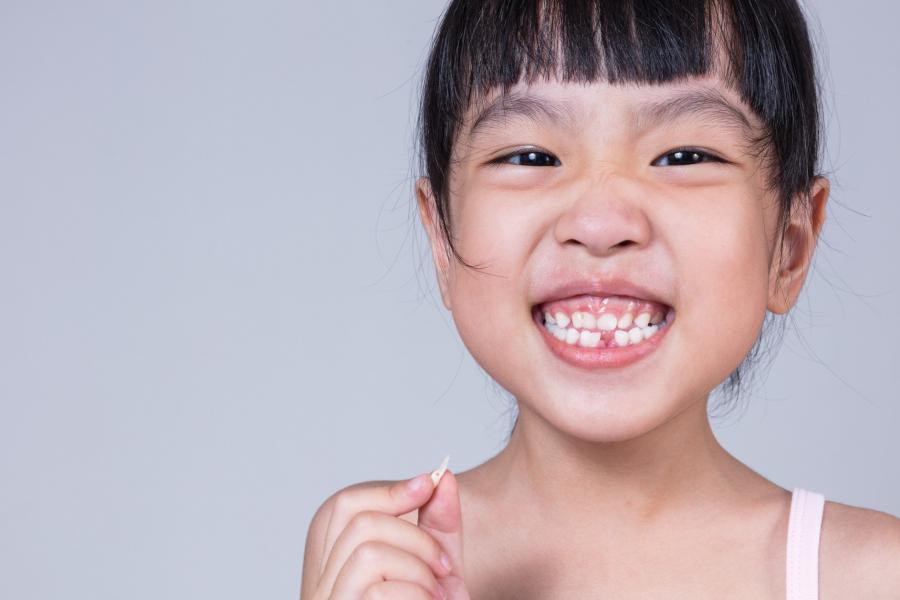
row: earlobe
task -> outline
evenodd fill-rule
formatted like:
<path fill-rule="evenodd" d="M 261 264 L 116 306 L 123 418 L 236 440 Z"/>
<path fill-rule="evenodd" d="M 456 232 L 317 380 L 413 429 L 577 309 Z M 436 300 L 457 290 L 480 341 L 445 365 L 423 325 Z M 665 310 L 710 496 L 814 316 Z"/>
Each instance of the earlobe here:
<path fill-rule="evenodd" d="M 795 198 L 788 225 L 777 243 L 776 251 L 777 259 L 773 261 L 773 268 L 770 274 L 768 308 L 773 313 L 784 314 L 795 304 L 807 275 L 825 218 L 825 210 L 830 188 L 829 180 L 822 177 L 815 177 L 809 189 L 809 194 L 807 198 L 800 196 Z"/>
<path fill-rule="evenodd" d="M 440 226 L 436 206 L 436 201 L 432 192 L 430 181 L 427 177 L 419 177 L 416 182 L 416 196 L 419 214 L 424 228 L 429 238 L 432 256 L 435 266 L 436 278 L 439 286 L 443 304 L 447 309 L 452 311 L 448 290 L 449 262 L 444 239 Z"/>

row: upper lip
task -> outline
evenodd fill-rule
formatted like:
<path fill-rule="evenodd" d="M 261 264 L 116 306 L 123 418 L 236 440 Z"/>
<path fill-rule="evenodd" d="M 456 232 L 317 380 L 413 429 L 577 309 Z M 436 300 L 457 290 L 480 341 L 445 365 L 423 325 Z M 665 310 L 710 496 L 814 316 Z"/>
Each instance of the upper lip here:
<path fill-rule="evenodd" d="M 580 295 L 613 296 L 627 296 L 662 304 L 669 305 L 662 295 L 655 291 L 624 278 L 618 277 L 611 278 L 590 277 L 565 280 L 558 283 L 548 289 L 543 291 L 535 304 L 541 304 L 551 301 L 564 299 Z"/>

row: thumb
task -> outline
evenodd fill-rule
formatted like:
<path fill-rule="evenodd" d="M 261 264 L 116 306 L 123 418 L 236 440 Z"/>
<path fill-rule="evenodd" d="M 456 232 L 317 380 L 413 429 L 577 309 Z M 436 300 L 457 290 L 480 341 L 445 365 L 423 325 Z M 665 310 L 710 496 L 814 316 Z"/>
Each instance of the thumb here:
<path fill-rule="evenodd" d="M 431 497 L 418 511 L 418 526 L 431 535 L 438 541 L 450 558 L 451 564 L 451 576 L 463 578 L 463 553 L 461 508 L 459 496 L 458 481 L 448 468 L 440 480 Z"/>

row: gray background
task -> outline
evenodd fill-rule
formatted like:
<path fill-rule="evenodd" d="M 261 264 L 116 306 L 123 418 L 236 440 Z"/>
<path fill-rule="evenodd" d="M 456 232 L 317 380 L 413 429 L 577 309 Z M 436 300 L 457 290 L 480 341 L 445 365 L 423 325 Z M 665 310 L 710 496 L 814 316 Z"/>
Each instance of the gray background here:
<path fill-rule="evenodd" d="M 298 594 L 305 531 L 316 506 L 333 491 L 354 481 L 406 477 L 435 467 L 447 452 L 456 471 L 472 467 L 498 451 L 509 424 L 508 402 L 467 355 L 439 301 L 421 229 L 411 218 L 411 148 L 416 84 L 443 1 L 363 2 L 196 1 L 62 2 L 0 1 L 0 544 L 0 598 L 293 598 Z M 730 451 L 776 483 L 822 491 L 829 499 L 900 514 L 898 380 L 900 209 L 896 191 L 898 120 L 898 11 L 893 1 L 811 1 L 811 26 L 826 61 L 829 143 L 825 166 L 836 174 L 824 243 L 786 344 L 745 415 L 717 424 L 717 434 Z"/>

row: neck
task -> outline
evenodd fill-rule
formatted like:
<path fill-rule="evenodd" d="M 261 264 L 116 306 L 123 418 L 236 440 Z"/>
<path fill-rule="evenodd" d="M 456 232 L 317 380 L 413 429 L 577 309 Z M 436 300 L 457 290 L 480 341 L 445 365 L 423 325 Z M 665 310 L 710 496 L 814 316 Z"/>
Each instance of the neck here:
<path fill-rule="evenodd" d="M 734 491 L 742 474 L 753 473 L 733 457 L 719 444 L 710 427 L 705 401 L 698 401 L 666 422 L 636 438 L 622 441 L 599 443 L 576 438 L 560 430 L 526 407 L 521 407 L 518 422 L 506 447 L 489 462 L 500 483 L 499 494 L 527 502 L 545 514 L 561 515 L 576 522 L 583 519 L 596 520 L 598 515 L 607 515 L 621 521 L 644 522 L 688 509 L 705 510 L 720 503 L 723 495 Z"/>

